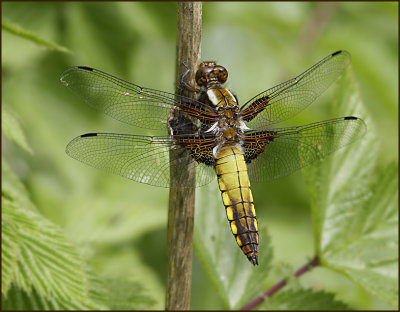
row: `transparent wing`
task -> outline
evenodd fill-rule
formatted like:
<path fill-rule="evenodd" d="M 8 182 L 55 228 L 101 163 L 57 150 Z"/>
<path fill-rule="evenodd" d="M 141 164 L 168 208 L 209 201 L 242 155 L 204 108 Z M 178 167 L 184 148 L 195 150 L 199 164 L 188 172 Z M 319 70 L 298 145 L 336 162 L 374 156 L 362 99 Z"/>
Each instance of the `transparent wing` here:
<path fill-rule="evenodd" d="M 242 115 L 248 126 L 253 129 L 267 128 L 271 125 L 289 119 L 307 107 L 339 77 L 350 62 L 350 54 L 346 51 L 342 50 L 331 54 L 298 76 L 263 92 L 254 97 L 242 106 Z"/>
<path fill-rule="evenodd" d="M 62 73 L 60 79 L 63 84 L 79 97 L 81 98 L 91 106 L 102 111 L 112 117 L 128 124 L 148 129 L 163 130 L 167 129 L 167 123 L 168 116 L 172 107 L 204 121 L 213 120 L 216 116 L 209 106 L 199 102 L 190 98 L 152 89 L 141 87 L 93 68 L 82 66 L 77 66 L 68 69 Z M 187 125 L 179 125 L 183 127 Z"/>
<path fill-rule="evenodd" d="M 342 117 L 297 127 L 290 127 L 247 132 L 245 139 L 245 159 L 249 162 L 248 167 L 250 181 L 255 182 L 267 181 L 286 176 L 297 170 L 325 157 L 329 154 L 358 139 L 366 132 L 366 126 L 364 121 L 356 117 Z"/>
<path fill-rule="evenodd" d="M 104 133 L 88 133 L 75 138 L 66 146 L 66 151 L 68 155 L 88 165 L 125 177 L 134 181 L 161 187 L 170 187 L 170 167 L 187 165 L 196 167 L 196 185 L 182 185 L 178 188 L 196 187 L 209 183 L 216 175 L 212 165 L 209 166 L 197 161 L 192 157 L 188 164 L 183 162 L 184 151 L 191 151 L 197 155 L 201 155 L 204 161 L 212 155 L 213 140 L 208 140 L 196 135 L 181 135 L 173 140 L 168 136 L 141 136 L 120 134 Z M 169 151 L 172 149 L 177 151 L 171 159 Z"/>

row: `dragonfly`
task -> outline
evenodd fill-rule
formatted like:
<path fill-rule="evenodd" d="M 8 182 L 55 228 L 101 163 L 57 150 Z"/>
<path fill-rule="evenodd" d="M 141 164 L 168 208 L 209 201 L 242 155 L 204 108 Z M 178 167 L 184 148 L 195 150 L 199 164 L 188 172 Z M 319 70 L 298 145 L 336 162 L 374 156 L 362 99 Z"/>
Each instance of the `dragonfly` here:
<path fill-rule="evenodd" d="M 199 187 L 217 179 L 230 228 L 239 247 L 253 265 L 258 265 L 258 250 L 259 240 L 258 225 L 250 182 L 263 182 L 286 176 L 361 138 L 367 129 L 363 119 L 352 116 L 341 117 L 299 126 L 275 128 L 270 127 L 294 116 L 307 107 L 342 74 L 350 62 L 350 55 L 345 49 L 332 53 L 296 77 L 259 93 L 240 106 L 237 97 L 223 85 L 229 76 L 224 67 L 211 61 L 200 63 L 195 75 L 196 87 L 190 87 L 182 78 L 181 87 L 196 93 L 196 98 L 161 91 L 140 86 L 87 66 L 75 66 L 64 71 L 59 79 L 64 85 L 89 105 L 122 122 L 146 129 L 170 131 L 163 135 L 140 135 L 105 133 L 86 133 L 75 138 L 66 146 L 66 154 L 86 164 L 138 182 L 160 187 L 171 187 L 170 169 L 175 166 L 190 165 L 196 169 L 196 179 L 193 185 L 176 185 L 172 187 L 184 188 Z M 171 124 L 171 110 L 181 113 L 185 117 Z M 182 162 L 188 153 L 190 162 Z M 177 151 L 170 155 L 171 150 Z"/>

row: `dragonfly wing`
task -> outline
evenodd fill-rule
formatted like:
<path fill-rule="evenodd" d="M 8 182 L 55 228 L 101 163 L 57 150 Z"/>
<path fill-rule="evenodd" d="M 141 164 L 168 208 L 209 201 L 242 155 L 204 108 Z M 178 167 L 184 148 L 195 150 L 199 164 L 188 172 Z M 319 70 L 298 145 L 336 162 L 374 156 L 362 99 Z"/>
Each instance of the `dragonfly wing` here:
<path fill-rule="evenodd" d="M 125 177 L 134 181 L 156 186 L 165 187 L 170 187 L 170 167 L 175 166 L 181 166 L 184 164 L 188 166 L 195 166 L 196 170 L 196 185 L 184 185 L 178 186 L 183 188 L 200 186 L 209 183 L 216 175 L 213 167 L 204 163 L 208 157 L 212 156 L 212 148 L 213 144 L 212 140 L 206 140 L 196 135 L 182 135 L 173 140 L 168 136 L 145 136 L 105 133 L 89 133 L 80 136 L 72 140 L 67 146 L 66 151 L 68 155 L 88 165 Z M 184 157 L 188 154 L 183 151 L 193 152 L 194 146 L 202 150 L 202 154 L 198 153 L 195 155 L 201 155 L 203 162 L 200 162 L 191 157 L 189 163 L 183 163 Z M 174 156 L 170 157 L 170 149 L 175 150 Z"/>
<path fill-rule="evenodd" d="M 167 129 L 167 122 L 171 108 L 178 110 L 183 110 L 187 113 L 193 116 L 213 120 L 215 114 L 204 104 L 190 98 L 152 89 L 141 87 L 93 68 L 82 66 L 75 66 L 64 71 L 60 78 L 61 82 L 74 93 L 81 98 L 91 106 L 102 111 L 112 117 L 128 124 L 148 129 L 163 130 Z M 188 125 L 180 125 L 183 127 Z"/>
<path fill-rule="evenodd" d="M 245 143 L 245 158 L 248 163 L 249 176 L 251 181 L 258 182 L 268 181 L 289 175 L 295 171 L 325 157 L 329 154 L 358 139 L 366 132 L 366 126 L 364 121 L 356 117 L 342 117 L 297 127 L 290 127 L 246 132 Z"/>
<path fill-rule="evenodd" d="M 253 129 L 267 128 L 268 126 L 288 119 L 297 114 L 308 106 L 336 80 L 342 73 L 350 62 L 350 54 L 346 51 L 342 50 L 331 54 L 298 76 L 272 88 L 262 92 L 254 97 L 242 106 L 242 115 L 248 126 Z"/>

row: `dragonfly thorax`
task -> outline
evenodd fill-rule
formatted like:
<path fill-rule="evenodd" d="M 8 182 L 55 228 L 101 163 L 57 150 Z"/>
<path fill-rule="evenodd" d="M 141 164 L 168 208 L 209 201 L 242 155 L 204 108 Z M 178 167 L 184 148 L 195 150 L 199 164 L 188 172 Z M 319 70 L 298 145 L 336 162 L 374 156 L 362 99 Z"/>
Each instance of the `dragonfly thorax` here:
<path fill-rule="evenodd" d="M 222 66 L 218 65 L 214 62 L 202 62 L 196 74 L 196 82 L 201 88 L 201 93 L 198 100 L 205 102 L 208 105 L 215 108 L 217 115 L 216 121 L 210 126 L 206 132 L 215 134 L 215 142 L 216 144 L 213 150 L 213 154 L 215 158 L 222 147 L 230 145 L 235 146 L 240 150 L 243 151 L 244 130 L 248 129 L 242 120 L 241 113 L 236 97 L 227 89 L 221 86 L 227 79 L 228 75 L 227 70 Z"/>

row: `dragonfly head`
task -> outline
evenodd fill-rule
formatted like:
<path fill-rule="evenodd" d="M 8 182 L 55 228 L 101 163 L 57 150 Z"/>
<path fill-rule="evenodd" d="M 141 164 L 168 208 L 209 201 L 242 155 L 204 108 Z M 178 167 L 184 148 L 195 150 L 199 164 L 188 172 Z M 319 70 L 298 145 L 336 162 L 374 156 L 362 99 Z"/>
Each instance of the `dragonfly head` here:
<path fill-rule="evenodd" d="M 200 65 L 198 71 L 197 69 L 195 80 L 196 78 L 196 83 L 200 86 L 206 85 L 211 82 L 218 82 L 222 84 L 226 81 L 228 77 L 228 73 L 226 69 L 222 66 L 218 65 L 214 62 L 212 61 L 208 61 L 210 62 L 202 62 Z"/>

